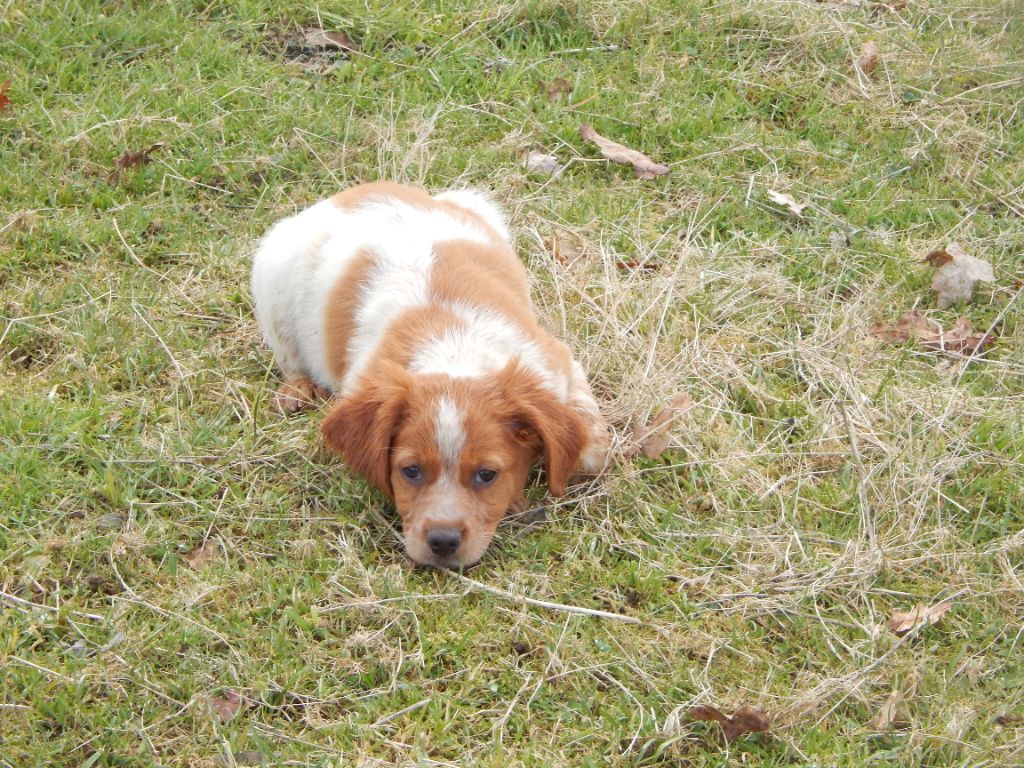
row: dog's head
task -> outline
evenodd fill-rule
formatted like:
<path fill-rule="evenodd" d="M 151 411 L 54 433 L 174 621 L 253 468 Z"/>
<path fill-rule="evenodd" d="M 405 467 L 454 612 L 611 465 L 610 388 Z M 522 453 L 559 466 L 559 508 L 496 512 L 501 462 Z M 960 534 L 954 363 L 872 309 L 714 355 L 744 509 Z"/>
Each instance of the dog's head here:
<path fill-rule="evenodd" d="M 561 401 L 532 373 L 514 362 L 499 373 L 484 377 L 454 379 L 441 375 L 413 375 L 396 365 L 379 366 L 354 392 L 334 405 L 321 427 L 327 446 L 341 454 L 347 464 L 394 500 L 403 524 L 403 535 L 408 555 L 418 563 L 454 568 L 472 565 L 484 554 L 504 513 L 521 499 L 529 471 L 539 456 L 543 457 L 550 492 L 561 496 L 584 448 L 586 431 L 582 416 Z"/>

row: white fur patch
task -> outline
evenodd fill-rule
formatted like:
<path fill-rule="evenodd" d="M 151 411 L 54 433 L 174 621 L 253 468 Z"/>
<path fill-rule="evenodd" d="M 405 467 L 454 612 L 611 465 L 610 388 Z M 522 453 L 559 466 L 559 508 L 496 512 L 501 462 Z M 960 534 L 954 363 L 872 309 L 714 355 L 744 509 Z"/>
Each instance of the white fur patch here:
<path fill-rule="evenodd" d="M 465 420 L 463 413 L 449 396 L 445 395 L 439 399 L 437 411 L 435 417 L 435 438 L 444 463 L 446 467 L 457 466 L 459 457 L 466 443 Z"/>
<path fill-rule="evenodd" d="M 493 234 L 445 212 L 418 208 L 393 199 L 375 198 L 355 209 L 342 209 L 327 199 L 275 225 L 261 242 L 254 258 L 251 286 L 258 320 L 285 376 L 302 372 L 340 397 L 352 391 L 392 322 L 407 310 L 428 303 L 429 275 L 435 259 L 433 247 L 436 242 L 460 239 L 484 243 L 493 242 Z M 356 313 L 354 334 L 347 341 L 348 366 L 342 381 L 335 381 L 327 365 L 327 340 L 322 336 L 327 300 L 348 267 L 367 249 L 375 255 L 375 262 L 360 293 L 362 299 Z"/>
<path fill-rule="evenodd" d="M 527 369 L 537 374 L 543 384 L 564 400 L 568 394 L 568 381 L 552 372 L 543 350 L 526 336 L 515 324 L 501 314 L 461 302 L 444 304 L 447 308 L 459 317 L 462 323 L 427 341 L 411 360 L 410 371 L 427 374 L 445 374 L 454 378 L 478 377 L 498 372 L 515 358 Z"/>

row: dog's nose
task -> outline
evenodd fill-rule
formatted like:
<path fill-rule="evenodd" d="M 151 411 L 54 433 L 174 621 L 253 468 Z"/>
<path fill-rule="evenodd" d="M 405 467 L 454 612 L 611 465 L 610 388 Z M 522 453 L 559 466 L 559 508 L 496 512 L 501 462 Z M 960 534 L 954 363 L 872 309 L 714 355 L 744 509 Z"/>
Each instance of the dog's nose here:
<path fill-rule="evenodd" d="M 439 527 L 428 530 L 426 537 L 427 542 L 432 552 L 436 555 L 441 557 L 445 557 L 449 556 L 455 552 L 461 544 L 462 536 L 462 532 L 458 528 L 444 527 Z"/>

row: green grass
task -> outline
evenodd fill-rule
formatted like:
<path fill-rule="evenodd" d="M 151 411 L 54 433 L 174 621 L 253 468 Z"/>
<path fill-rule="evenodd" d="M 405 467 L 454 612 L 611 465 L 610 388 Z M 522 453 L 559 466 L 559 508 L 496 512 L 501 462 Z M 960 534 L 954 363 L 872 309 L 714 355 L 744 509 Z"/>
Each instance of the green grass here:
<path fill-rule="evenodd" d="M 1019 2 L 913 2 L 897 13 L 861 3 L 497 2 L 10 2 L 0 3 L 0 81 L 11 79 L 10 107 L 0 113 L 0 720 L 0 764 L 11 766 L 433 765 L 510 766 L 1010 766 L 1024 762 L 1024 344 L 1021 339 L 1024 235 L 1024 18 Z M 498 543 L 469 578 L 506 593 L 631 616 L 639 625 L 531 606 L 404 560 L 386 503 L 318 446 L 317 413 L 281 421 L 267 404 L 277 380 L 254 323 L 246 285 L 253 242 L 275 220 L 348 185 L 384 177 L 429 187 L 486 186 L 507 206 L 545 324 L 569 341 L 589 370 L 621 444 L 662 404 L 684 391 L 694 399 L 661 459 L 626 461 L 556 504 L 531 488 L 547 519 L 504 526 Z M 949 326 L 959 314 L 1000 333 L 992 353 L 972 362 L 871 340 L 866 328 L 915 307 Z M 921 256 L 952 239 L 993 264 L 998 282 L 940 313 Z M 713 728 L 685 717 L 694 704 L 764 706 L 773 730 L 722 746 Z M 672 166 L 672 174 L 642 183 L 578 138 L 580 122 Z M 317 21 L 356 40 L 359 53 L 298 62 L 297 31 Z M 884 627 L 893 611 L 948 598 L 956 602 L 942 621 L 899 640 Z M 894 689 L 906 697 L 907 723 L 887 733 L 866 726 Z M 555 179 L 525 172 L 522 159 L 531 148 L 556 154 L 567 169 Z M 111 176 L 121 152 L 164 142 L 150 164 Z M 850 64 L 867 39 L 883 51 L 872 78 L 859 77 Z M 813 204 L 798 219 L 769 202 L 772 188 Z M 555 260 L 544 242 L 554 234 L 582 251 L 572 264 Z M 209 707 L 230 691 L 243 703 L 225 723 Z M 542 85 L 562 77 L 574 86 L 567 100 L 549 102 Z M 196 569 L 183 558 L 209 538 L 213 555 Z"/>

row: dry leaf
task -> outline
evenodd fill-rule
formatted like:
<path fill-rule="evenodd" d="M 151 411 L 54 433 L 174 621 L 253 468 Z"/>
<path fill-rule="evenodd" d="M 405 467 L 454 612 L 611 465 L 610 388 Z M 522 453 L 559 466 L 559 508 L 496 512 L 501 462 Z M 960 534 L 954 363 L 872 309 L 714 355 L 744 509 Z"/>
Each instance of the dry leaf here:
<path fill-rule="evenodd" d="M 354 42 L 343 32 L 329 32 L 319 28 L 310 28 L 303 31 L 303 43 L 308 47 L 330 50 L 357 51 L 358 49 Z"/>
<path fill-rule="evenodd" d="M 149 163 L 151 154 L 166 147 L 164 142 L 156 142 L 148 147 L 140 150 L 125 150 L 117 160 L 115 165 L 119 169 L 127 169 L 141 166 Z"/>
<path fill-rule="evenodd" d="M 875 323 L 869 329 L 869 335 L 891 343 L 899 343 L 914 339 L 931 351 L 967 355 L 979 354 L 994 342 L 994 337 L 988 334 L 977 334 L 970 329 L 970 320 L 966 316 L 958 319 L 948 331 L 944 331 L 939 323 L 926 317 L 922 313 L 914 311 L 905 314 L 894 323 Z"/>
<path fill-rule="evenodd" d="M 638 271 L 650 272 L 657 271 L 659 265 L 654 263 L 646 262 L 640 262 L 633 260 L 618 260 L 616 264 L 617 269 L 625 271 Z"/>
<path fill-rule="evenodd" d="M 11 81 L 8 79 L 3 82 L 0 86 L 0 113 L 11 104 L 10 100 L 7 94 L 11 85 Z"/>
<path fill-rule="evenodd" d="M 952 607 L 952 600 L 948 600 L 928 606 L 919 604 L 910 611 L 895 611 L 888 625 L 889 629 L 896 634 L 901 636 L 920 627 L 936 624 Z"/>
<path fill-rule="evenodd" d="M 562 264 L 571 265 L 584 254 L 581 247 L 567 238 L 554 233 L 544 241 L 551 252 L 556 261 Z"/>
<path fill-rule="evenodd" d="M 785 206 L 795 215 L 800 216 L 802 212 L 807 206 L 807 204 L 797 203 L 795 199 L 789 194 L 781 193 L 774 190 L 768 190 L 768 196 L 776 203 Z"/>
<path fill-rule="evenodd" d="M 721 726 L 726 742 L 730 743 L 740 736 L 752 732 L 767 732 L 770 727 L 770 718 L 761 707 L 741 706 L 731 717 L 727 716 L 715 707 L 704 705 L 692 708 L 689 712 L 689 717 L 693 720 L 716 722 Z"/>
<path fill-rule="evenodd" d="M 557 102 L 562 100 L 568 96 L 573 90 L 572 84 L 564 78 L 558 78 L 548 83 L 542 83 L 541 85 L 549 102 Z"/>
<path fill-rule="evenodd" d="M 198 570 L 202 568 L 214 560 L 218 557 L 219 549 L 216 543 L 213 539 L 207 539 L 189 553 L 182 555 L 182 559 L 193 569 Z"/>
<path fill-rule="evenodd" d="M 140 167 L 150 162 L 150 155 L 166 146 L 164 142 L 157 142 L 141 150 L 125 150 L 118 158 L 115 164 L 115 168 L 111 173 L 108 178 L 109 183 L 114 184 L 119 180 L 121 171 L 127 169 Z"/>
<path fill-rule="evenodd" d="M 910 722 L 907 715 L 904 697 L 900 691 L 894 690 L 889 697 L 886 702 L 868 723 L 867 727 L 873 730 L 884 731 L 905 726 Z"/>
<path fill-rule="evenodd" d="M 670 167 L 656 163 L 647 156 L 642 153 L 619 144 L 600 135 L 588 124 L 582 124 L 579 130 L 581 137 L 596 144 L 605 158 L 614 162 L 633 166 L 636 177 L 640 179 L 650 179 L 670 172 Z"/>
<path fill-rule="evenodd" d="M 915 311 L 906 313 L 894 323 L 875 323 L 869 329 L 869 335 L 891 343 L 901 343 L 912 339 L 932 341 L 941 337 L 942 333 L 941 326 L 935 321 L 931 320 L 921 313 Z"/>
<path fill-rule="evenodd" d="M 222 723 L 226 723 L 233 719 L 239 712 L 244 702 L 241 696 L 236 692 L 232 690 L 227 690 L 223 694 L 202 697 L 204 702 L 208 708 Z"/>
<path fill-rule="evenodd" d="M 625 451 L 625 458 L 631 458 L 640 453 L 650 459 L 656 459 L 667 449 L 669 442 L 669 432 L 676 417 L 690 407 L 692 401 L 688 395 L 683 394 L 676 397 L 669 406 L 659 411 L 647 425 L 635 428 L 632 440 L 634 445 Z"/>
<path fill-rule="evenodd" d="M 525 164 L 528 172 L 553 175 L 560 170 L 560 165 L 556 156 L 537 151 L 530 151 L 526 158 Z"/>
<path fill-rule="evenodd" d="M 860 54 L 856 62 L 857 69 L 866 76 L 870 76 L 877 65 L 880 51 L 876 42 L 872 41 L 863 43 Z"/>
<path fill-rule="evenodd" d="M 892 3 L 874 2 L 869 4 L 869 7 L 872 13 L 889 12 L 898 12 L 904 10 L 908 4 L 904 0 L 900 0 L 899 2 Z"/>
<path fill-rule="evenodd" d="M 945 309 L 957 301 L 970 299 L 977 281 L 994 282 L 995 277 L 990 263 L 969 255 L 955 242 L 950 242 L 946 248 L 930 252 L 924 260 L 937 270 L 930 287 L 938 293 L 938 305 L 940 309 Z"/>

